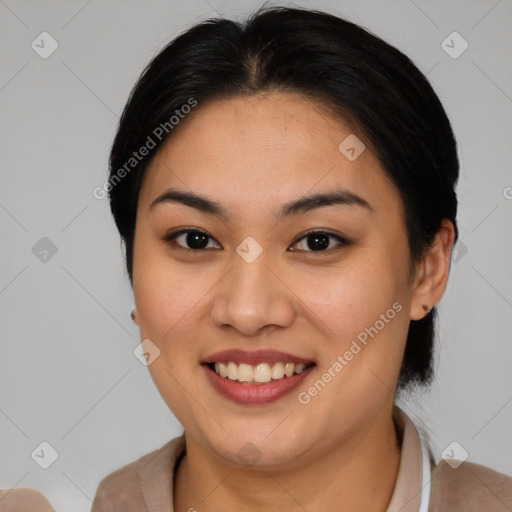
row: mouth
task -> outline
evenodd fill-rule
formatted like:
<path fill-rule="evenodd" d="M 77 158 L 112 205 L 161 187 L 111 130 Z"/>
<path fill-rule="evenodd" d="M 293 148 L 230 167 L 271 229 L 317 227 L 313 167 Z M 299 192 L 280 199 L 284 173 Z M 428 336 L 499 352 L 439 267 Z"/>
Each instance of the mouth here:
<path fill-rule="evenodd" d="M 261 362 L 255 365 L 243 363 L 238 364 L 233 361 L 225 362 L 205 363 L 208 368 L 220 377 L 243 384 L 250 385 L 262 385 L 288 378 L 302 373 L 316 364 L 312 362 L 307 364 L 279 361 L 272 364 Z"/>
<path fill-rule="evenodd" d="M 223 396 L 237 403 L 250 404 L 262 404 L 274 401 L 289 393 L 299 385 L 316 366 L 315 361 L 276 351 L 262 350 L 250 352 L 238 350 L 230 350 L 213 354 L 201 362 L 211 384 Z"/>

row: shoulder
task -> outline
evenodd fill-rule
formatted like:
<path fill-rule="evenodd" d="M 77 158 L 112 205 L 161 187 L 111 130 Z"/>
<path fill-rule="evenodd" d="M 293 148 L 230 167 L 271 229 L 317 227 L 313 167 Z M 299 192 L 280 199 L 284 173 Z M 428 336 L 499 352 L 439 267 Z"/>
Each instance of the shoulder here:
<path fill-rule="evenodd" d="M 21 510 L 29 510 L 32 512 L 54 512 L 54 509 L 44 495 L 34 489 L 28 488 L 13 488 L 11 489 L 0 490 L 0 510 L 3 512 L 15 512 Z"/>
<path fill-rule="evenodd" d="M 184 447 L 184 439 L 181 435 L 171 440 L 161 447 L 112 472 L 103 478 L 98 485 L 93 501 L 91 512 L 142 512 L 146 510 L 146 505 L 144 497 L 144 490 L 148 482 L 152 487 L 152 492 L 159 492 L 166 493 L 165 489 L 158 490 L 158 483 L 170 484 L 176 459 Z"/>
<path fill-rule="evenodd" d="M 512 477 L 476 463 L 464 462 L 454 470 L 444 459 L 432 470 L 430 508 L 430 512 L 469 512 L 473 511 L 498 512 L 506 512 L 512 510 Z"/>

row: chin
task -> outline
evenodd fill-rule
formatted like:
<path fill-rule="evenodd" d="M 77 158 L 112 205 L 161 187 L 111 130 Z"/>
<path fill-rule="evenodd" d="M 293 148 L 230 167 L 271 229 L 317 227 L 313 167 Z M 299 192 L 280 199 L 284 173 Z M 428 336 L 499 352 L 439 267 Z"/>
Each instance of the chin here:
<path fill-rule="evenodd" d="M 275 422 L 272 428 L 257 432 L 252 429 L 244 430 L 243 425 L 239 425 L 237 432 L 231 437 L 227 434 L 220 439 L 211 439 L 207 434 L 204 438 L 207 444 L 214 453 L 229 463 L 256 469 L 269 469 L 278 466 L 290 466 L 302 455 L 309 444 L 307 440 L 298 438 L 283 427 L 279 434 L 275 432 L 269 436 L 269 432 L 275 427 Z"/>

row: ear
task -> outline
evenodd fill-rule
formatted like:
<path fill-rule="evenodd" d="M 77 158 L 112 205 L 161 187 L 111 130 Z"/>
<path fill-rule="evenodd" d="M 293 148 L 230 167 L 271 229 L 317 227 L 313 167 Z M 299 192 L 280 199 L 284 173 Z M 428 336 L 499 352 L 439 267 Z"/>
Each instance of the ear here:
<path fill-rule="evenodd" d="M 133 322 L 137 325 L 139 325 L 138 322 L 136 314 L 136 309 L 134 308 L 131 313 L 131 318 Z"/>
<path fill-rule="evenodd" d="M 449 273 L 452 249 L 454 244 L 455 232 L 452 222 L 444 218 L 431 246 L 426 250 L 422 260 L 417 266 L 412 295 L 410 318 L 413 320 L 419 320 L 426 316 L 429 312 L 441 298 L 445 290 Z"/>

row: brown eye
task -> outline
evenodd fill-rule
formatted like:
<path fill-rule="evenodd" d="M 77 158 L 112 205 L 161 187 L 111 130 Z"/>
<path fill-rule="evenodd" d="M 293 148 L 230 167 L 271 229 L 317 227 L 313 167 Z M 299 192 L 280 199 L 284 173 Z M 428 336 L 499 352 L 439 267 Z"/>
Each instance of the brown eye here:
<path fill-rule="evenodd" d="M 203 231 L 194 229 L 184 229 L 165 236 L 164 241 L 167 242 L 174 242 L 182 248 L 189 250 L 194 250 L 199 251 L 205 249 L 209 249 L 209 241 L 213 241 L 213 238 Z M 221 248 L 217 243 L 217 246 L 213 248 Z"/>
<path fill-rule="evenodd" d="M 338 242 L 337 246 L 342 246 L 342 247 L 350 245 L 350 241 L 336 234 L 324 231 L 314 231 L 308 233 L 302 237 L 294 244 L 299 246 L 297 250 L 303 250 L 307 252 L 324 252 L 334 247 L 330 244 L 332 240 Z"/>

